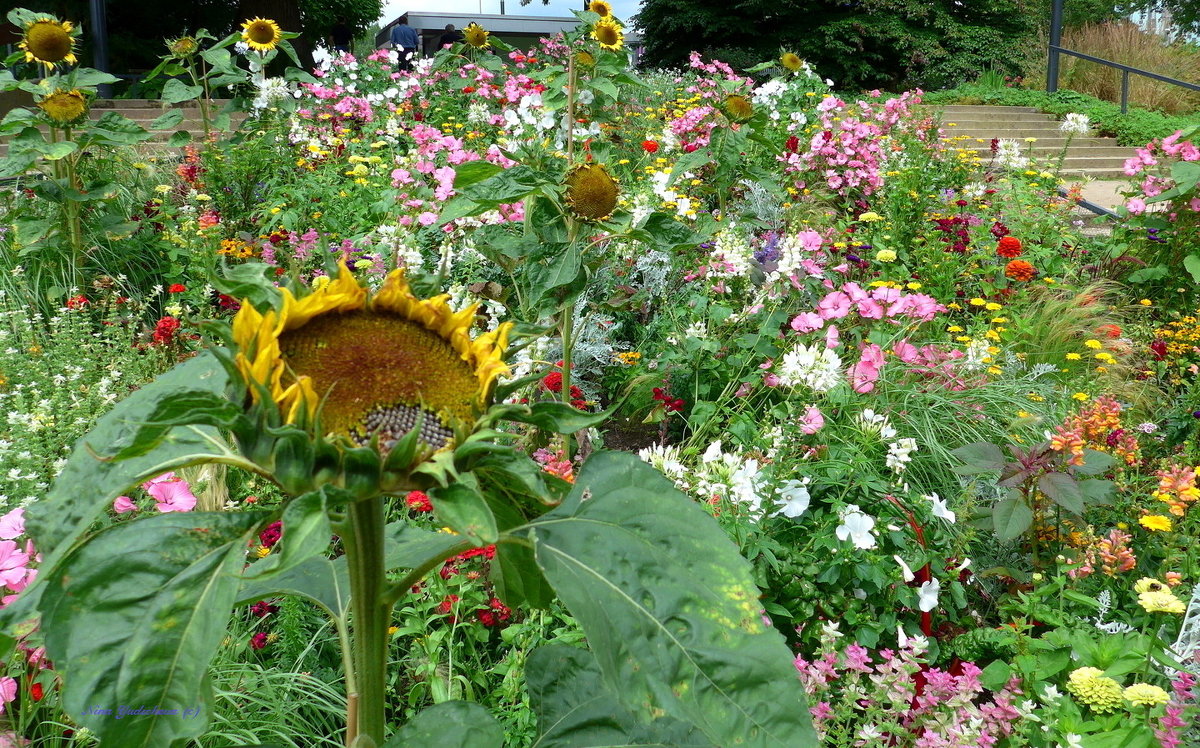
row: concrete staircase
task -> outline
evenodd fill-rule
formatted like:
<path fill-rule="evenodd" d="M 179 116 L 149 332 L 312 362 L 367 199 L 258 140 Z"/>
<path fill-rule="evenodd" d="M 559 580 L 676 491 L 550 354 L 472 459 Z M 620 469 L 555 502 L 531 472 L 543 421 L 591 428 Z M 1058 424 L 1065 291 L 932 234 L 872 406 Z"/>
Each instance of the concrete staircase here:
<path fill-rule="evenodd" d="M 1052 168 L 1068 139 L 1059 130 L 1060 122 L 1051 115 L 1042 113 L 1030 107 L 1001 106 L 949 105 L 934 109 L 941 112 L 944 138 L 959 147 L 976 151 L 985 162 L 991 159 L 990 143 L 993 138 L 1016 140 L 1021 146 L 1021 153 L 1035 159 L 1041 168 Z M 1123 162 L 1134 155 L 1134 149 L 1118 146 L 1115 139 L 1080 135 L 1075 135 L 1070 140 L 1060 175 L 1069 181 L 1124 179 Z M 1029 138 L 1037 138 L 1032 144 L 1025 141 Z"/>
<path fill-rule="evenodd" d="M 203 142 L 204 135 L 203 122 L 199 105 L 195 102 L 172 105 L 149 99 L 96 99 L 92 103 L 88 118 L 95 121 L 111 111 L 129 118 L 149 131 L 153 121 L 171 109 L 179 109 L 183 114 L 183 118 L 177 125 L 161 131 L 151 130 L 153 137 L 135 147 L 147 155 L 162 158 L 174 156 L 180 152 L 180 148 L 170 148 L 167 143 L 174 133 L 183 129 L 191 134 L 191 143 Z M 213 100 L 210 110 L 210 122 L 224 108 L 228 100 Z M 238 112 L 231 115 L 230 129 L 235 131 L 246 118 L 246 114 Z M 0 157 L 7 155 L 7 146 L 6 138 L 0 142 Z"/>

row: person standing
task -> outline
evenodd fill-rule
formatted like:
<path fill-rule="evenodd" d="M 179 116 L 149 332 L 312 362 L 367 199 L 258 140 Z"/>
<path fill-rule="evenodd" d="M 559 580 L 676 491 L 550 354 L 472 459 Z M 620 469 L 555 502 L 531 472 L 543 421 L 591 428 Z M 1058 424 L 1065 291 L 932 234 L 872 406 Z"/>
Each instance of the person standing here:
<path fill-rule="evenodd" d="M 392 28 L 390 38 L 392 45 L 400 54 L 400 65 L 402 70 L 411 70 L 420 42 L 418 33 L 409 26 L 407 15 L 401 17 L 397 25 Z"/>
<path fill-rule="evenodd" d="M 459 42 L 463 40 L 463 34 L 455 29 L 454 24 L 447 24 L 443 33 L 440 37 L 437 46 L 438 50 Z"/>
<path fill-rule="evenodd" d="M 336 22 L 330 31 L 330 38 L 336 52 L 349 53 L 353 36 L 353 32 L 346 20 L 345 16 L 339 16 Z"/>

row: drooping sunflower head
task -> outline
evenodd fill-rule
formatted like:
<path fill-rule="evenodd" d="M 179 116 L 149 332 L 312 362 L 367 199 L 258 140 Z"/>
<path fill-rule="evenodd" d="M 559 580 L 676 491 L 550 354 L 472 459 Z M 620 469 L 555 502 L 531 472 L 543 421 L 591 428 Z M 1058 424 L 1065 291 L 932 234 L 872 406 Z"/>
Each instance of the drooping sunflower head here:
<path fill-rule="evenodd" d="M 343 264 L 338 279 L 320 281 L 311 294 L 299 299 L 284 289 L 282 309 L 262 314 L 245 302 L 233 323 L 236 367 L 250 385 L 252 399 L 272 398 L 290 422 L 308 421 L 319 412 L 322 431 L 363 446 L 377 436 L 384 452 L 419 424 L 419 440 L 434 450 L 454 445 L 456 432 L 470 425 L 486 407 L 497 376 L 508 370 L 500 358 L 507 344 L 508 324 L 473 339 L 469 335 L 477 313 L 474 306 L 455 312 L 447 304 L 448 295 L 422 300 L 412 294 L 401 271 L 393 272 L 373 299 Z"/>
<path fill-rule="evenodd" d="M 199 50 L 199 45 L 196 39 L 191 36 L 183 36 L 166 42 L 168 49 L 171 55 L 180 59 L 186 59 L 194 55 Z"/>
<path fill-rule="evenodd" d="M 566 188 L 565 199 L 574 214 L 581 220 L 598 221 L 608 218 L 616 207 L 619 192 L 617 180 L 601 164 L 580 164 L 572 169 L 567 175 L 564 181 Z"/>
<path fill-rule="evenodd" d="M 803 60 L 797 55 L 791 52 L 784 52 L 780 58 L 780 64 L 786 69 L 791 72 L 798 72 L 803 66 Z"/>
<path fill-rule="evenodd" d="M 586 50 L 581 50 L 576 52 L 574 58 L 576 65 L 585 68 L 590 68 L 594 66 L 596 62 L 596 57 Z"/>
<path fill-rule="evenodd" d="M 37 106 L 57 125 L 67 125 L 81 119 L 87 112 L 87 102 L 81 91 L 76 90 L 57 89 L 37 102 Z"/>
<path fill-rule="evenodd" d="M 70 21 L 60 21 L 52 16 L 40 16 L 25 26 L 23 38 L 18 47 L 25 52 L 25 62 L 38 62 L 50 68 L 60 63 L 75 64 L 77 60 L 74 54 L 75 31 Z"/>
<path fill-rule="evenodd" d="M 242 40 L 252 49 L 262 52 L 267 52 L 273 50 L 283 38 L 281 29 L 275 21 L 256 17 L 243 23 Z"/>
<path fill-rule="evenodd" d="M 745 121 L 751 118 L 753 114 L 753 107 L 751 101 L 744 96 L 737 94 L 732 94 L 726 97 L 724 104 L 725 113 L 733 120 L 738 121 Z"/>
<path fill-rule="evenodd" d="M 612 7 L 610 3 L 605 0 L 592 0 L 588 6 L 588 10 L 602 17 L 610 17 L 612 13 Z"/>
<path fill-rule="evenodd" d="M 472 47 L 478 49 L 482 49 L 487 48 L 490 44 L 489 38 L 490 33 L 477 23 L 473 22 L 463 29 L 463 33 L 464 41 Z"/>
<path fill-rule="evenodd" d="M 619 51 L 623 46 L 623 36 L 622 27 L 610 16 L 605 16 L 594 24 L 591 34 L 592 38 L 598 42 L 601 48 L 610 51 Z"/>

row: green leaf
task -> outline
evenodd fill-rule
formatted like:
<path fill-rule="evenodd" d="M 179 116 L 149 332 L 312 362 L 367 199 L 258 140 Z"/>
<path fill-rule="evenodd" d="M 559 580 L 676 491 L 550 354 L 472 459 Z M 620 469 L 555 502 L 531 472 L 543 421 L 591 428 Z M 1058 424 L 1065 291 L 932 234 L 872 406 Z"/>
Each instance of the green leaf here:
<path fill-rule="evenodd" d="M 1195 282 L 1200 283 L 1200 255 L 1194 254 L 1190 254 L 1183 259 L 1183 265 Z"/>
<path fill-rule="evenodd" d="M 569 434 L 598 425 L 606 421 L 612 415 L 613 409 L 597 413 L 583 411 L 564 403 L 556 401 L 543 401 L 528 405 L 511 404 L 501 408 L 498 417 L 507 420 L 530 424 L 554 433 Z"/>
<path fill-rule="evenodd" d="M 109 73 L 91 68 L 77 68 L 73 73 L 72 85 L 75 87 L 91 87 L 119 82 L 120 78 Z"/>
<path fill-rule="evenodd" d="M 1111 504 L 1116 488 L 1115 484 L 1111 481 L 1100 479 L 1088 479 L 1078 483 L 1079 488 L 1083 495 L 1086 503 L 1106 505 Z"/>
<path fill-rule="evenodd" d="M 208 390 L 185 390 L 166 395 L 159 401 L 154 409 L 136 431 L 131 442 L 111 458 L 117 461 L 143 455 L 155 448 L 173 427 L 183 425 L 205 425 L 227 428 L 233 424 L 242 413 L 241 408 L 228 400 L 224 395 Z"/>
<path fill-rule="evenodd" d="M 1005 663 L 999 660 L 995 660 L 982 670 L 980 674 L 980 682 L 987 688 L 991 690 L 998 691 L 1003 688 L 1011 678 L 1012 672 L 1011 668 Z"/>
<path fill-rule="evenodd" d="M 152 121 L 150 125 L 150 129 L 157 130 L 173 129 L 183 121 L 184 115 L 182 109 L 176 108 L 172 108 Z"/>
<path fill-rule="evenodd" d="M 995 503 L 992 514 L 993 523 L 997 536 L 1002 540 L 1012 540 L 1020 536 L 1031 526 L 1033 519 L 1032 512 L 1026 503 L 1019 499 L 1006 499 Z"/>
<path fill-rule="evenodd" d="M 43 219 L 24 217 L 20 217 L 15 220 L 15 238 L 17 243 L 24 247 L 37 243 L 49 234 L 56 225 L 52 219 Z"/>
<path fill-rule="evenodd" d="M 649 215 L 639 228 L 630 232 L 633 236 L 649 243 L 661 251 L 670 252 L 695 247 L 707 238 L 698 234 L 689 226 L 678 220 L 671 214 L 656 212 Z"/>
<path fill-rule="evenodd" d="M 964 465 L 954 468 L 954 472 L 967 475 L 998 471 L 1004 467 L 1006 461 L 999 447 L 993 444 L 985 442 L 979 442 L 954 449 L 950 453 L 962 461 Z"/>
<path fill-rule="evenodd" d="M 179 738 L 197 737 L 204 732 L 209 717 L 208 666 L 224 634 L 237 587 L 237 571 L 243 563 L 248 531 L 263 518 L 260 512 L 220 512 L 212 513 L 170 513 L 115 525 L 73 549 L 47 578 L 41 604 L 46 650 L 63 676 L 62 709 L 105 741 L 124 746 L 167 746 Z M 151 709 L 166 712 L 123 719 L 87 713 L 96 705 Z M 184 710 L 199 709 L 199 715 L 189 716 Z"/>
<path fill-rule="evenodd" d="M 1110 454 L 1096 450 L 1086 449 L 1085 448 L 1083 458 L 1085 464 L 1072 467 L 1073 472 L 1084 475 L 1095 475 L 1103 473 L 1111 469 L 1115 463 L 1115 459 Z"/>
<path fill-rule="evenodd" d="M 331 617 L 344 620 L 349 606 L 350 586 L 346 560 L 343 556 L 331 561 L 322 557 L 314 557 L 277 576 L 259 573 L 258 578 L 246 581 L 237 592 L 236 604 L 245 604 L 280 595 L 296 595 L 308 599 L 322 607 Z M 271 556 L 255 564 L 252 568 L 265 564 L 273 566 L 278 563 L 279 556 Z"/>
<path fill-rule="evenodd" d="M 1042 475 L 1038 480 L 1038 488 L 1049 498 L 1061 507 L 1074 514 L 1081 515 L 1084 507 L 1083 495 L 1076 481 L 1069 475 L 1059 472 L 1051 472 Z"/>
<path fill-rule="evenodd" d="M 194 85 L 189 85 L 178 79 L 170 79 L 164 86 L 162 94 L 162 100 L 167 103 L 171 104 L 175 104 L 196 99 L 203 94 L 204 90 L 202 86 Z"/>
<path fill-rule="evenodd" d="M 328 491 L 337 491 L 338 489 L 326 486 L 322 490 L 311 492 L 291 500 L 285 507 L 282 516 L 282 529 L 284 534 L 280 540 L 278 559 L 271 567 L 260 569 L 261 564 L 253 564 L 243 572 L 243 579 L 252 580 L 280 575 L 323 552 L 329 545 L 332 534 L 326 508 Z"/>
<path fill-rule="evenodd" d="M 180 130 L 171 135 L 167 142 L 168 147 L 175 148 L 181 147 L 191 142 L 192 136 L 190 132 L 185 130 Z"/>
<path fill-rule="evenodd" d="M 1130 283 L 1141 283 L 1154 281 L 1164 279 L 1169 273 L 1169 267 L 1162 265 L 1140 269 L 1130 274 L 1127 279 Z"/>
<path fill-rule="evenodd" d="M 463 537 L 442 532 L 434 532 L 417 528 L 403 521 L 389 524 L 386 529 L 385 544 L 385 564 L 388 569 L 402 568 L 407 569 L 416 569 L 432 559 L 444 560 L 450 556 L 455 547 L 463 542 Z"/>
<path fill-rule="evenodd" d="M 640 719 L 646 721 L 663 714 L 695 725 L 712 743 L 747 747 L 816 745 L 816 740 L 788 649 L 779 633 L 762 622 L 758 590 L 752 582 L 751 569 L 716 521 L 650 466 L 631 454 L 599 451 L 588 460 L 564 504 L 530 524 L 537 560 L 544 574 L 584 630 L 608 687 Z"/>
<path fill-rule="evenodd" d="M 503 203 L 510 203 L 522 199 L 540 187 L 542 183 L 537 171 L 528 166 L 516 165 L 481 181 L 474 183 L 462 191 L 466 197 L 482 205 L 486 205 L 490 208 Z"/>
<path fill-rule="evenodd" d="M 132 394 L 99 419 L 92 431 L 80 439 L 46 498 L 30 506 L 26 514 L 26 525 L 30 536 L 45 555 L 40 575 L 52 575 L 68 550 L 110 505 L 115 498 L 132 486 L 171 470 L 234 456 L 228 446 L 213 427 L 177 427 L 168 432 L 159 447 L 147 454 L 121 461 L 101 461 L 93 453 L 115 454 L 131 443 L 138 430 L 154 411 L 159 401 L 175 393 L 203 388 L 216 392 L 223 391 L 226 384 L 226 372 L 210 353 L 202 353 L 162 375 Z M 18 603 L 0 614 L 5 621 L 24 612 L 24 606 Z M 40 587 L 40 577 L 23 594 L 23 599 L 30 598 Z"/>
<path fill-rule="evenodd" d="M 455 190 L 461 190 L 491 177 L 504 170 L 501 166 L 484 160 L 475 160 L 463 163 L 456 167 L 453 186 Z"/>
<path fill-rule="evenodd" d="M 242 264 L 226 268 L 222 276 L 214 274 L 208 279 L 218 291 L 236 299 L 249 299 L 252 305 L 262 313 L 272 308 L 280 301 L 280 291 L 275 285 L 274 267 L 264 263 L 255 262 Z"/>
<path fill-rule="evenodd" d="M 384 744 L 384 748 L 504 748 L 504 733 L 500 725 L 486 709 L 478 704 L 461 701 L 446 701 L 427 708 L 402 727 Z"/>
<path fill-rule="evenodd" d="M 490 567 L 490 578 L 496 590 L 497 596 L 511 607 L 525 605 L 530 607 L 544 609 L 548 608 L 555 598 L 553 590 L 537 565 L 535 555 L 532 549 L 525 545 L 511 542 L 499 542 L 496 549 L 496 556 Z"/>
<path fill-rule="evenodd" d="M 681 748 L 712 748 L 713 744 L 692 726 L 669 717 L 663 717 L 649 724 L 642 724 L 625 708 L 604 682 L 595 658 L 586 650 L 560 645 L 548 645 L 537 648 L 527 659 L 526 676 L 531 705 L 538 718 L 539 733 L 534 748 L 590 748 L 597 746 L 620 748 L 627 746 L 675 746 Z"/>
<path fill-rule="evenodd" d="M 480 546 L 494 544 L 499 536 L 495 518 L 485 499 L 472 487 L 463 482 L 455 482 L 444 488 L 438 487 L 433 488 L 428 492 L 437 518 L 443 522 L 456 532 Z"/>

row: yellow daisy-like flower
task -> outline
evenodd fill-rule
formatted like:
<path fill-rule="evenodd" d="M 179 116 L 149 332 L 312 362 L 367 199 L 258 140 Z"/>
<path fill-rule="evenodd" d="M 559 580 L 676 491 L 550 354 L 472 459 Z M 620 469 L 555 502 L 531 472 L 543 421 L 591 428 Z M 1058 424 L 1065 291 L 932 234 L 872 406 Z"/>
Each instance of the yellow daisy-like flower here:
<path fill-rule="evenodd" d="M 1166 584 L 1154 578 L 1144 577 L 1139 580 L 1134 586 L 1134 591 L 1139 594 L 1150 591 L 1162 591 L 1168 589 Z"/>
<path fill-rule="evenodd" d="M 1093 339 L 1089 339 L 1084 341 L 1084 345 L 1089 348 L 1094 350 L 1098 350 L 1103 348 L 1103 344 L 1099 340 Z"/>
<path fill-rule="evenodd" d="M 744 96 L 736 94 L 732 94 L 726 97 L 724 104 L 724 108 L 727 115 L 732 119 L 736 121 L 744 121 L 750 119 L 753 114 L 753 106 L 750 100 Z"/>
<path fill-rule="evenodd" d="M 1158 515 L 1148 515 L 1140 518 L 1139 523 L 1145 528 L 1152 531 L 1161 531 L 1163 532 L 1172 530 L 1172 523 L 1169 517 Z"/>
<path fill-rule="evenodd" d="M 796 72 L 800 70 L 804 64 L 802 58 L 791 52 L 786 52 L 780 56 L 780 64 L 786 69 L 791 72 Z"/>
<path fill-rule="evenodd" d="M 42 16 L 25 26 L 23 38 L 18 47 L 25 52 L 25 62 L 39 62 L 49 68 L 61 63 L 74 64 L 78 61 L 74 54 L 74 45 L 73 24 L 68 21 L 60 21 L 52 16 Z"/>
<path fill-rule="evenodd" d="M 376 435 L 385 451 L 421 422 L 420 440 L 433 449 L 453 446 L 457 430 L 472 423 L 487 405 L 497 376 L 508 371 L 501 359 L 510 327 L 507 323 L 472 340 L 469 333 L 476 317 L 476 305 L 456 312 L 447 305 L 448 295 L 422 300 L 412 294 L 401 270 L 393 272 L 372 299 L 343 263 L 337 279 L 320 279 L 310 294 L 299 299 L 284 288 L 282 309 L 260 313 L 246 301 L 233 321 L 234 363 L 249 385 L 253 402 L 268 397 L 277 404 L 289 422 L 316 415 L 319 406 L 322 430 L 364 446 Z"/>
<path fill-rule="evenodd" d="M 87 112 L 87 102 L 82 92 L 76 89 L 71 90 L 59 89 L 37 102 L 37 106 L 57 125 L 61 126 L 70 124 L 84 117 Z"/>
<path fill-rule="evenodd" d="M 1135 706 L 1153 706 L 1167 703 L 1170 699 L 1169 694 L 1161 687 L 1145 683 L 1136 683 L 1124 689 L 1123 694 L 1124 698 Z"/>
<path fill-rule="evenodd" d="M 1065 358 L 1068 360 L 1081 360 L 1081 354 L 1072 352 L 1066 354 Z"/>
<path fill-rule="evenodd" d="M 257 51 L 266 52 L 273 50 L 282 39 L 282 30 L 274 20 L 260 18 L 256 18 L 243 22 L 242 40 L 251 48 Z"/>
<path fill-rule="evenodd" d="M 1156 613 L 1156 612 L 1182 614 L 1187 610 L 1184 603 L 1167 590 L 1148 591 L 1138 594 L 1138 602 L 1147 612 Z"/>
<path fill-rule="evenodd" d="M 1066 686 L 1067 690 L 1082 703 L 1088 705 L 1094 711 L 1101 713 L 1114 711 L 1122 702 L 1122 687 L 1113 679 L 1104 675 L 1100 669 L 1092 667 L 1077 668 L 1070 674 Z"/>
<path fill-rule="evenodd" d="M 490 33 L 478 24 L 473 22 L 466 26 L 463 30 L 464 41 L 472 47 L 478 49 L 482 49 L 487 48 L 490 44 L 489 38 Z"/>
<path fill-rule="evenodd" d="M 592 0 L 588 6 L 588 10 L 602 17 L 610 17 L 612 13 L 612 7 L 610 3 L 605 0 Z"/>
<path fill-rule="evenodd" d="M 617 204 L 619 184 L 602 164 L 582 164 L 573 168 L 565 178 L 565 201 L 578 218 L 591 221 L 600 221 L 610 217 Z"/>
<path fill-rule="evenodd" d="M 591 37 L 598 42 L 601 48 L 610 51 L 619 51 L 623 46 L 623 35 L 622 28 L 612 17 L 603 17 L 593 26 Z"/>

